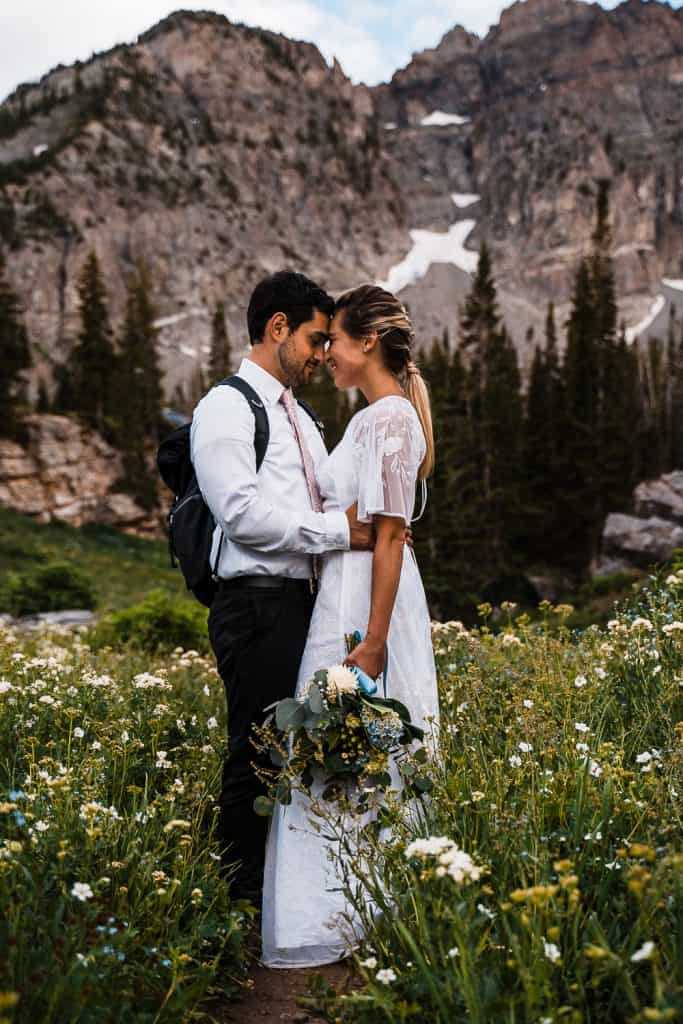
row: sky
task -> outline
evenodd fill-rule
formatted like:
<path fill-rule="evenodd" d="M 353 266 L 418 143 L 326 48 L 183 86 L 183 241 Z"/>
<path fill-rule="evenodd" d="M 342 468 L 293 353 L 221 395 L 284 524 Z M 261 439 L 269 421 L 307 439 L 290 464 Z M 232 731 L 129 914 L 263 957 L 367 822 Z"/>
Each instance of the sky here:
<path fill-rule="evenodd" d="M 362 81 L 370 85 L 389 80 L 394 71 L 408 62 L 413 52 L 434 46 L 457 23 L 482 37 L 512 0 L 396 0 L 215 0 L 196 3 L 191 0 L 79 0 L 0 0 L 0 100 L 5 98 L 18 84 L 36 80 L 59 63 L 68 65 L 119 43 L 128 43 L 176 9 L 215 10 L 232 20 L 259 26 L 316 43 L 329 62 L 335 55 L 354 83 Z M 603 0 L 602 7 L 617 7 L 618 0 Z M 681 7 L 683 0 L 672 0 L 672 6 Z"/>

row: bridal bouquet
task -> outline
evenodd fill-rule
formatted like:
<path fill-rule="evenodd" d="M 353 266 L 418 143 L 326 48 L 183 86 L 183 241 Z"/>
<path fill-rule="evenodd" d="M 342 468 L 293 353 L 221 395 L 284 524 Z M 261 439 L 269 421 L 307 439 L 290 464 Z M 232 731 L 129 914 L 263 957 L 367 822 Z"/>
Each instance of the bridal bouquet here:
<path fill-rule="evenodd" d="M 266 777 L 270 796 L 259 796 L 254 803 L 255 812 L 264 815 L 271 814 L 275 800 L 283 804 L 291 803 L 293 787 L 310 793 L 315 779 L 322 779 L 322 800 L 344 799 L 348 804 L 351 793 L 356 792 L 356 805 L 361 811 L 366 803 L 366 794 L 387 789 L 391 784 L 388 759 L 392 754 L 407 787 L 414 793 L 427 793 L 432 784 L 426 769 L 428 754 L 423 746 L 411 750 L 412 743 L 424 739 L 424 731 L 412 723 L 408 709 L 396 699 L 376 696 L 376 687 L 364 674 L 342 664 L 317 671 L 309 682 L 304 697 L 283 699 L 268 708 L 272 713 L 257 732 L 257 748 L 268 754 L 275 769 Z M 357 633 L 346 638 L 347 650 L 351 650 L 359 638 Z"/>

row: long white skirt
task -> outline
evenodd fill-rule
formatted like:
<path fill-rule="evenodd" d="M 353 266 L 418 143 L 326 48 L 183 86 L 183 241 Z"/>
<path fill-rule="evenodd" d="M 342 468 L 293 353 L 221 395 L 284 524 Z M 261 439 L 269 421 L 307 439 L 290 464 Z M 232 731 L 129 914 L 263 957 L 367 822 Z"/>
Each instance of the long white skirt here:
<path fill-rule="evenodd" d="M 296 792 L 289 807 L 276 804 L 267 842 L 262 919 L 262 962 L 272 968 L 312 967 L 340 960 L 363 939 L 360 924 L 343 894 L 339 844 L 314 826 L 309 798 Z M 388 637 L 389 656 L 386 695 L 402 701 L 410 711 L 413 722 L 429 731 L 438 724 L 438 699 L 429 614 L 421 578 L 413 554 L 406 546 L 400 580 Z M 316 670 L 342 663 L 346 655 L 344 635 L 358 629 L 365 634 L 370 610 L 372 552 L 333 552 L 325 557 L 318 595 L 299 672 L 298 695 Z"/>

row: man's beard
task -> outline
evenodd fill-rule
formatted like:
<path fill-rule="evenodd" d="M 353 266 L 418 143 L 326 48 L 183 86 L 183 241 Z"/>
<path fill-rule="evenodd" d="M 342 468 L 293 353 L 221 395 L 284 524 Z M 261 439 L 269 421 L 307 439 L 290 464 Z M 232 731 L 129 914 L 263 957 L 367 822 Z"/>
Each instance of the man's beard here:
<path fill-rule="evenodd" d="M 308 364 L 308 361 L 302 365 L 299 364 L 296 357 L 296 344 L 292 338 L 289 338 L 279 346 L 278 353 L 280 365 L 287 379 L 290 388 L 295 389 L 306 383 L 305 371 Z"/>

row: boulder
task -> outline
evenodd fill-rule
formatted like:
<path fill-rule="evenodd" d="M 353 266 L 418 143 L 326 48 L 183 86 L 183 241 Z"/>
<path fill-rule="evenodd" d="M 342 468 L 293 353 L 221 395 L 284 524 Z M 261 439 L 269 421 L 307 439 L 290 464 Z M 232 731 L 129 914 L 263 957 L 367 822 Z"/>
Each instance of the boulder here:
<path fill-rule="evenodd" d="M 160 513 L 149 514 L 128 495 L 120 492 L 119 484 L 122 474 L 121 455 L 96 433 L 87 430 L 72 418 L 49 414 L 33 414 L 26 418 L 27 443 L 25 448 L 13 442 L 0 441 L 0 503 L 44 522 L 55 520 L 78 527 L 88 523 L 102 523 L 147 536 L 161 536 Z"/>
<path fill-rule="evenodd" d="M 683 526 L 683 470 L 676 470 L 657 479 L 641 482 L 634 491 L 635 511 L 636 515 L 640 517 L 656 516 L 676 523 Z"/>
<path fill-rule="evenodd" d="M 657 516 L 650 516 L 646 518 L 616 513 L 612 513 L 607 518 L 603 533 L 603 555 L 613 560 L 618 558 L 621 568 L 625 568 L 629 565 L 648 568 L 657 562 L 667 560 L 675 548 L 683 546 L 683 525 Z"/>

